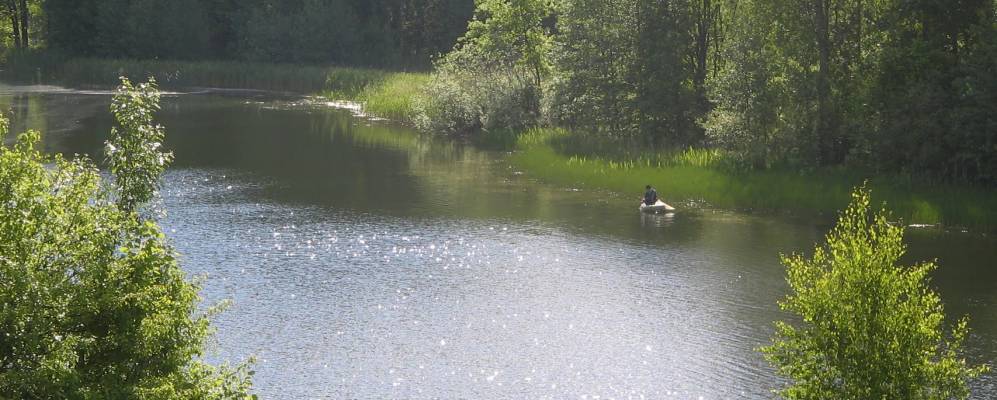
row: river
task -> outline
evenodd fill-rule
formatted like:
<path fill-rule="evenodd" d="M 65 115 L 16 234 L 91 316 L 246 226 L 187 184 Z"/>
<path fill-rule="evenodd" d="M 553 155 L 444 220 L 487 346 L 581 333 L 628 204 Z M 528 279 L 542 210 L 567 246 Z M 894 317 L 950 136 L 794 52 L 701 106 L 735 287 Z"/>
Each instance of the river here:
<path fill-rule="evenodd" d="M 159 121 L 168 128 L 167 146 L 176 152 L 176 162 L 164 176 L 162 196 L 163 226 L 182 256 L 182 266 L 192 275 L 205 276 L 202 293 L 207 305 L 228 299 L 233 304 L 215 319 L 209 361 L 238 361 L 257 356 L 255 387 L 265 399 L 412 398 L 663 398 L 690 399 L 771 398 L 780 381 L 755 349 L 769 341 L 774 320 L 788 318 L 775 304 L 787 291 L 778 254 L 811 250 L 830 227 L 829 222 L 693 209 L 662 216 L 639 215 L 635 206 L 641 187 L 628 196 L 544 185 L 509 164 L 506 153 L 424 135 L 388 123 L 361 118 L 321 102 L 259 94 L 207 92 L 165 95 Z M 941 267 L 932 275 L 950 316 L 969 315 L 973 332 L 967 341 L 968 358 L 975 363 L 997 361 L 997 239 L 980 233 L 909 230 L 907 262 L 937 259 Z M 41 129 L 46 152 L 89 155 L 97 160 L 112 121 L 107 111 L 111 93 L 44 87 L 0 86 L 0 109 L 10 110 L 15 130 Z M 973 399 L 997 399 L 997 372 L 972 382 Z"/>

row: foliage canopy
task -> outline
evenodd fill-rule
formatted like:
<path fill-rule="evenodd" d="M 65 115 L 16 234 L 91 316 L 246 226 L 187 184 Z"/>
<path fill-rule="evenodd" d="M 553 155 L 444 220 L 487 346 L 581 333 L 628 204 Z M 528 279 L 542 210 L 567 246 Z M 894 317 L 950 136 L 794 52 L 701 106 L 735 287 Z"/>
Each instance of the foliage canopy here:
<path fill-rule="evenodd" d="M 879 174 L 891 173 L 923 180 L 941 180 L 987 184 L 997 183 L 997 122 L 997 86 L 993 72 L 997 64 L 997 1 L 797 0 L 575 0 L 543 1 L 481 0 L 475 18 L 461 43 L 437 65 L 436 75 L 425 96 L 433 107 L 423 107 L 423 128 L 439 131 L 469 131 L 549 125 L 601 137 L 618 138 L 658 149 L 679 149 L 691 146 L 723 149 L 739 168 L 819 169 L 843 165 Z M 520 60 L 516 66 L 537 66 L 534 82 L 526 86 L 509 60 Z"/>
<path fill-rule="evenodd" d="M 945 317 L 942 303 L 938 295 L 928 287 L 928 274 L 937 267 L 931 262 L 908 267 L 897 266 L 898 261 L 904 253 L 903 227 L 890 224 L 885 210 L 870 216 L 870 193 L 863 187 L 855 191 L 852 201 L 826 239 L 826 246 L 817 247 L 809 260 L 800 255 L 783 256 L 792 293 L 780 304 L 781 308 L 799 317 L 802 321 L 795 325 L 785 322 L 777 322 L 774 343 L 761 349 L 779 373 L 792 381 L 780 393 L 786 399 L 947 399 L 968 397 L 967 381 L 985 371 L 987 366 L 970 367 L 962 357 L 962 343 L 967 334 L 967 319 L 962 319 L 947 333 L 944 328 Z"/>
<path fill-rule="evenodd" d="M 158 95 L 151 83 L 135 87 L 125 80 L 112 105 L 120 126 L 107 146 L 114 149 L 108 155 L 117 186 L 105 182 L 92 162 L 85 159 L 70 160 L 42 155 L 36 148 L 41 136 L 36 132 L 21 133 L 12 147 L 0 147 L 0 272 L 0 398 L 79 399 L 116 398 L 177 399 L 239 399 L 251 397 L 247 366 L 216 368 L 199 361 L 209 330 L 208 314 L 197 311 L 199 286 L 187 280 L 177 261 L 177 255 L 155 221 L 140 217 L 134 209 L 152 198 L 155 185 L 169 158 L 154 145 L 162 140 L 162 128 L 151 125 L 152 111 L 158 108 Z M 6 134 L 7 120 L 0 121 L 0 138 Z"/>
<path fill-rule="evenodd" d="M 387 67 L 426 68 L 434 56 L 449 49 L 467 26 L 473 7 L 472 0 L 98 0 L 34 0 L 41 3 L 41 12 L 35 18 L 44 22 L 46 29 L 39 33 L 49 47 L 75 56 L 94 57 L 187 60 L 220 59 L 288 63 L 317 63 Z"/>

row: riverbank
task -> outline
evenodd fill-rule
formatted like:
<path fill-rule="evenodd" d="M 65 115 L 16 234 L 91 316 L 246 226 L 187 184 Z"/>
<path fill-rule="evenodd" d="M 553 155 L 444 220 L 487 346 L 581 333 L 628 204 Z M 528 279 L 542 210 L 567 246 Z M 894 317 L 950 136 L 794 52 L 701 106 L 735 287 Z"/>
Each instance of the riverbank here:
<path fill-rule="evenodd" d="M 349 100 L 363 103 L 367 114 L 398 120 L 409 120 L 412 114 L 413 100 L 419 89 L 429 78 L 429 73 L 391 71 L 374 69 L 287 64 L 272 64 L 225 61 L 181 61 L 83 58 L 69 58 L 52 52 L 29 51 L 7 53 L 0 78 L 21 83 L 52 84 L 70 87 L 92 86 L 113 87 L 119 84 L 119 76 L 128 76 L 134 81 L 155 77 L 161 88 L 170 89 L 201 87 L 232 89 L 247 89 L 321 96 L 336 100 Z"/>
<path fill-rule="evenodd" d="M 624 154 L 616 144 L 578 145 L 586 138 L 560 129 L 539 129 L 524 133 L 487 133 L 478 137 L 484 144 L 514 151 L 509 161 L 533 178 L 558 185 L 637 195 L 646 183 L 657 185 L 666 200 L 689 207 L 710 207 L 751 211 L 786 212 L 831 216 L 847 204 L 852 188 L 869 179 L 875 202 L 886 201 L 897 217 L 910 224 L 957 226 L 989 231 L 997 227 L 997 192 L 970 186 L 923 184 L 905 177 L 878 176 L 842 169 L 805 172 L 784 170 L 740 171 L 726 167 L 720 152 L 705 150 L 666 153 L 635 150 Z M 136 78 L 153 75 L 163 88 L 207 87 L 252 89 L 323 96 L 330 99 L 355 101 L 363 104 L 365 114 L 405 122 L 412 121 L 416 98 L 430 77 L 428 73 L 397 72 L 372 69 L 233 62 L 194 62 L 131 60 L 69 59 L 46 53 L 9 54 L 1 77 L 15 81 L 73 86 L 114 86 L 121 75 Z"/>
<path fill-rule="evenodd" d="M 889 209 L 906 224 L 969 228 L 975 230 L 992 231 L 997 225 L 997 192 L 969 186 L 924 184 L 906 177 L 894 176 L 873 176 L 852 170 L 841 169 L 806 172 L 783 170 L 739 171 L 725 166 L 723 154 L 717 151 L 691 149 L 682 152 L 618 155 L 614 157 L 592 155 L 593 151 L 580 151 L 579 136 L 560 129 L 537 129 L 518 136 L 511 162 L 531 177 L 555 184 L 581 188 L 606 190 L 638 196 L 647 183 L 655 185 L 666 201 L 689 207 L 710 207 L 746 211 L 785 212 L 831 216 L 848 204 L 853 188 L 867 180 L 872 189 L 874 203 L 886 202 Z"/>

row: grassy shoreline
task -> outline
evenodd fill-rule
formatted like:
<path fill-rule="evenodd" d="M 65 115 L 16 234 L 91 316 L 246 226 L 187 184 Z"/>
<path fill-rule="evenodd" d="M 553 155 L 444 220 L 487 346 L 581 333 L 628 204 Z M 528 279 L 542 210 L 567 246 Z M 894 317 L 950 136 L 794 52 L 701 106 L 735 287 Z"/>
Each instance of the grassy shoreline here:
<path fill-rule="evenodd" d="M 72 87 L 85 86 L 116 87 L 120 76 L 127 76 L 134 80 L 143 80 L 148 77 L 155 77 L 161 88 L 172 89 L 203 87 L 231 89 L 246 89 L 320 96 L 332 99 L 362 102 L 368 114 L 401 121 L 410 121 L 413 104 L 412 100 L 429 77 L 427 72 L 404 72 L 348 67 L 329 67 L 309 65 L 253 63 L 229 61 L 183 61 L 85 58 L 67 58 L 56 53 L 33 51 L 28 52 L 14 52 L 7 54 L 0 78 L 14 82 L 38 84 L 55 84 Z"/>
<path fill-rule="evenodd" d="M 554 184 L 634 194 L 637 198 L 645 184 L 655 185 L 666 201 L 746 211 L 781 211 L 832 216 L 849 203 L 852 189 L 867 180 L 872 191 L 874 204 L 886 202 L 893 215 L 907 224 L 940 225 L 950 227 L 967 227 L 975 230 L 992 231 L 997 227 L 997 191 L 962 185 L 919 185 L 908 178 L 881 175 L 869 176 L 853 170 L 831 170 L 803 173 L 799 171 L 771 170 L 737 172 L 721 165 L 719 156 L 710 151 L 690 149 L 684 152 L 643 155 L 621 160 L 597 156 L 573 155 L 557 143 L 559 139 L 572 138 L 572 134 L 562 129 L 536 129 L 518 136 L 512 162 L 533 177 Z"/>
<path fill-rule="evenodd" d="M 719 155 L 706 149 L 674 153 L 645 153 L 623 154 L 610 143 L 594 150 L 578 151 L 562 144 L 580 137 L 561 129 L 536 129 L 522 133 L 484 134 L 482 140 L 498 142 L 499 147 L 515 149 L 509 161 L 533 177 L 557 185 L 606 190 L 619 193 L 637 193 L 647 182 L 656 185 L 668 201 L 689 204 L 708 204 L 712 207 L 741 210 L 784 210 L 793 212 L 832 215 L 847 204 L 853 187 L 868 179 L 876 202 L 886 201 L 897 217 L 910 224 L 940 224 L 992 231 L 997 227 L 997 191 L 958 185 L 938 185 L 918 186 L 909 179 L 889 176 L 866 176 L 855 171 L 843 170 L 820 171 L 803 174 L 798 171 L 772 170 L 737 172 L 718 165 Z M 155 76 L 163 88 L 206 87 L 249 89 L 316 95 L 331 99 L 361 102 L 367 114 L 403 122 L 412 122 L 415 99 L 430 78 L 429 74 L 354 68 L 232 62 L 194 62 L 86 59 L 65 59 L 52 54 L 36 53 L 8 54 L 2 77 L 21 82 L 58 84 L 67 86 L 90 85 L 114 86 L 121 75 L 136 77 Z"/>

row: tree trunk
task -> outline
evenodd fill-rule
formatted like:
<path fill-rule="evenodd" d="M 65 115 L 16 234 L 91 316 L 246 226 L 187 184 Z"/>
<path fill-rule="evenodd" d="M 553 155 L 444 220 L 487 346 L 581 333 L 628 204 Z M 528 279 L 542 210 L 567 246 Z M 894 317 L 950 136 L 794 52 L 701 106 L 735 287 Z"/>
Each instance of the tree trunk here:
<path fill-rule="evenodd" d="M 9 15 L 11 23 L 12 31 L 12 38 L 14 43 L 14 47 L 21 48 L 22 46 L 21 33 L 19 17 L 16 1 L 14 0 L 7 0 L 7 8 Z"/>
<path fill-rule="evenodd" d="M 818 144 L 818 163 L 822 165 L 832 164 L 835 160 L 834 145 L 830 121 L 831 115 L 829 71 L 830 67 L 830 45 L 828 11 L 827 6 L 829 0 L 814 0 L 816 44 L 819 52 L 819 66 L 816 79 L 817 91 L 817 119 L 815 128 Z"/>
<path fill-rule="evenodd" d="M 20 0 L 20 23 L 22 48 L 29 48 L 29 11 L 27 3 L 27 0 Z"/>
<path fill-rule="evenodd" d="M 699 12 L 697 17 L 695 46 L 696 56 L 696 60 L 694 78 L 694 83 L 697 91 L 702 92 L 704 87 L 708 68 L 708 60 L 710 41 L 710 35 L 713 25 L 715 16 L 711 0 L 701 0 Z"/>

